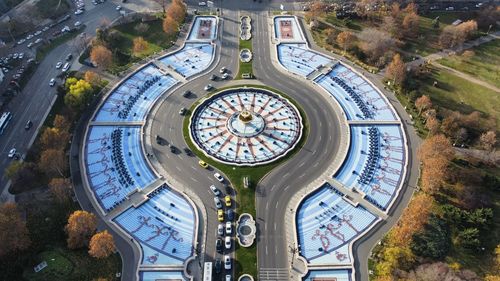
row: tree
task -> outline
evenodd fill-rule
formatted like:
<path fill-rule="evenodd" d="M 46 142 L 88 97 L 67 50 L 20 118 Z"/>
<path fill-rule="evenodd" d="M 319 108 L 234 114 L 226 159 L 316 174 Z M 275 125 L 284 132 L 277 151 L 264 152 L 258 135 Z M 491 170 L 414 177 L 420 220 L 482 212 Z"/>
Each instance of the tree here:
<path fill-rule="evenodd" d="M 467 50 L 463 52 L 461 56 L 464 59 L 468 60 L 472 58 L 475 54 L 476 53 L 472 50 Z"/>
<path fill-rule="evenodd" d="M 439 135 L 431 136 L 424 140 L 418 151 L 418 155 L 421 161 L 426 165 L 425 163 L 428 159 L 437 158 L 442 158 L 447 161 L 451 161 L 454 156 L 454 150 L 451 144 L 450 140 L 441 134 L 437 134 Z"/>
<path fill-rule="evenodd" d="M 172 17 L 168 16 L 164 18 L 163 25 L 163 29 L 166 34 L 170 36 L 171 36 L 177 33 L 179 29 L 179 26 L 177 22 Z"/>
<path fill-rule="evenodd" d="M 383 260 L 376 264 L 376 269 L 377 275 L 386 276 L 392 276 L 395 270 L 403 270 L 411 264 L 414 260 L 414 256 L 409 248 L 410 247 L 389 246 L 385 246 L 381 254 L 383 256 Z"/>
<path fill-rule="evenodd" d="M 401 57 L 398 53 L 396 54 L 395 54 L 391 62 L 388 66 L 385 74 L 386 78 L 391 79 L 395 85 L 401 86 L 403 84 L 406 77 L 405 65 L 401 58 Z"/>
<path fill-rule="evenodd" d="M 313 1 L 309 6 L 309 11 L 307 11 L 305 17 L 309 20 L 317 19 L 317 18 L 322 16 L 323 15 L 324 15 L 326 9 L 326 5 L 320 1 Z"/>
<path fill-rule="evenodd" d="M 39 169 L 44 172 L 48 176 L 59 176 L 64 177 L 66 173 L 67 169 L 67 160 L 65 156 L 64 150 L 60 149 L 46 149 L 41 153 L 40 160 L 38 164 Z"/>
<path fill-rule="evenodd" d="M 95 72 L 91 71 L 86 71 L 84 75 L 84 80 L 89 83 L 93 86 L 97 86 L 101 83 L 101 79 L 100 75 Z"/>
<path fill-rule="evenodd" d="M 360 34 L 359 32 L 358 38 L 360 41 L 359 45 L 361 49 L 365 54 L 370 62 L 373 63 L 380 61 L 380 58 L 383 57 L 386 52 L 393 49 L 395 45 L 395 41 L 388 32 L 383 31 L 373 28 L 365 28 Z"/>
<path fill-rule="evenodd" d="M 489 131 L 484 133 L 480 136 L 480 143 L 481 147 L 487 151 L 492 152 L 495 150 L 497 143 L 496 131 Z"/>
<path fill-rule="evenodd" d="M 441 262 L 430 263 L 420 265 L 405 276 L 404 280 L 435 281 L 451 280 L 456 281 L 478 281 L 480 280 L 475 273 L 468 270 L 455 270 L 445 263 Z"/>
<path fill-rule="evenodd" d="M 133 39 L 133 51 L 134 55 L 138 56 L 149 48 L 148 42 L 143 39 L 145 38 L 141 37 L 137 37 Z"/>
<path fill-rule="evenodd" d="M 408 246 L 411 241 L 413 234 L 422 230 L 427 221 L 433 205 L 433 198 L 425 193 L 417 193 L 404 211 L 400 219 L 394 228 L 389 232 L 389 240 L 392 246 L 397 246 L 404 247 Z"/>
<path fill-rule="evenodd" d="M 386 31 L 390 34 L 396 38 L 401 38 L 402 34 L 400 31 L 400 27 L 396 19 L 399 17 L 387 16 L 383 19 L 382 29 Z"/>
<path fill-rule="evenodd" d="M 419 116 L 421 115 L 423 111 L 425 111 L 431 108 L 432 106 L 432 102 L 429 96 L 425 95 L 422 95 L 422 96 L 416 99 L 415 104 L 416 107 L 419 111 Z"/>
<path fill-rule="evenodd" d="M 416 233 L 414 235 L 410 247 L 413 253 L 419 256 L 437 259 L 443 258 L 446 254 L 450 248 L 451 244 L 451 235 L 449 227 L 446 222 L 435 216 L 431 216 L 428 223 L 425 226 L 422 232 Z"/>
<path fill-rule="evenodd" d="M 53 123 L 53 127 L 63 131 L 69 131 L 71 125 L 69 121 L 62 115 L 57 114 L 54 119 Z"/>
<path fill-rule="evenodd" d="M 344 53 L 354 45 L 356 40 L 356 36 L 352 33 L 348 31 L 343 31 L 337 35 L 336 41 L 339 46 L 344 50 Z"/>
<path fill-rule="evenodd" d="M 91 213 L 81 210 L 77 210 L 69 216 L 67 225 L 65 226 L 65 230 L 68 236 L 67 240 L 68 248 L 73 249 L 80 248 L 86 245 L 91 237 L 96 231 L 97 221 L 95 215 Z"/>
<path fill-rule="evenodd" d="M 91 97 L 91 93 L 94 92 L 90 83 L 86 81 L 81 79 L 74 82 L 74 80 L 70 81 L 75 83 L 68 83 L 68 78 L 66 85 L 68 89 L 66 94 L 64 98 L 65 104 L 75 109 L 81 109 L 85 108 Z"/>
<path fill-rule="evenodd" d="M 497 268 L 500 268 L 500 244 L 498 244 L 495 249 L 494 254 L 495 252 L 495 263 L 497 266 Z"/>
<path fill-rule="evenodd" d="M 493 28 L 500 17 L 500 7 L 497 5 L 487 5 L 487 6 L 480 10 L 476 18 L 478 26 L 479 27 L 483 29 L 489 30 L 491 26 Z"/>
<path fill-rule="evenodd" d="M 70 137 L 68 130 L 65 128 L 61 129 L 54 127 L 49 127 L 44 130 L 40 139 L 40 144 L 41 142 L 42 149 L 57 149 L 64 150 L 68 144 Z"/>
<path fill-rule="evenodd" d="M 9 255 L 18 251 L 26 250 L 30 246 L 31 242 L 29 236 L 28 229 L 25 223 L 21 217 L 21 214 L 18 209 L 15 203 L 9 203 L 11 202 L 0 205 L 0 259 L 6 258 Z"/>
<path fill-rule="evenodd" d="M 39 183 L 38 176 L 39 178 L 38 172 L 34 163 L 30 162 L 24 162 L 19 164 L 14 164 L 14 167 L 8 167 L 6 174 L 12 182 L 12 184 L 9 189 L 9 192 L 13 194 L 18 194 L 30 189 L 34 186 Z M 18 160 L 14 162 L 19 162 Z"/>
<path fill-rule="evenodd" d="M 185 4 L 180 1 L 173 1 L 171 5 L 169 7 L 166 12 L 167 17 L 169 17 L 173 18 L 176 22 L 180 24 L 180 23 L 184 22 L 185 17 L 186 13 Z"/>
<path fill-rule="evenodd" d="M 53 178 L 49 183 L 49 187 L 51 192 L 54 197 L 55 201 L 59 203 L 60 204 L 64 204 L 69 202 L 71 198 L 71 194 L 72 186 L 70 180 L 66 178 Z"/>
<path fill-rule="evenodd" d="M 17 161 L 12 161 L 6 169 L 4 174 L 8 179 L 13 180 L 17 174 L 19 170 L 23 167 L 24 163 L 25 162 Z"/>
<path fill-rule="evenodd" d="M 480 235 L 479 229 L 475 228 L 466 228 L 458 233 L 457 238 L 457 240 L 461 247 L 473 250 L 478 249 L 481 243 L 479 239 Z"/>
<path fill-rule="evenodd" d="M 93 235 L 90 241 L 89 248 L 89 253 L 92 257 L 100 259 L 106 258 L 115 251 L 115 245 L 113 237 L 106 229 Z"/>
<path fill-rule="evenodd" d="M 112 61 L 112 52 L 108 49 L 102 45 L 98 45 L 93 47 L 90 54 L 90 58 L 93 64 L 102 69 L 106 69 L 111 65 Z"/>
<path fill-rule="evenodd" d="M 419 27 L 419 16 L 415 13 L 411 12 L 406 15 L 403 20 L 402 26 L 405 36 L 410 37 L 415 37 L 418 35 Z"/>
<path fill-rule="evenodd" d="M 430 136 L 431 135 L 434 135 L 438 133 L 441 125 L 439 121 L 436 117 L 430 117 L 426 119 L 425 126 L 429 131 Z"/>
<path fill-rule="evenodd" d="M 475 20 L 470 20 L 460 24 L 456 26 L 450 25 L 445 27 L 442 32 L 440 36 L 440 43 L 443 48 L 452 48 L 456 46 L 461 45 L 473 35 L 477 30 L 477 24 Z"/>

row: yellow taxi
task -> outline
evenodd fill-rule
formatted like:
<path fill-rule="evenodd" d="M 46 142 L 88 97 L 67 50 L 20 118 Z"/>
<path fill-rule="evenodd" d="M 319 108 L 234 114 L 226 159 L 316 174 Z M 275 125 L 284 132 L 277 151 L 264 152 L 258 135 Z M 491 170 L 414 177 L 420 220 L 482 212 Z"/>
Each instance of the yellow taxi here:
<path fill-rule="evenodd" d="M 224 197 L 226 207 L 231 207 L 231 199 L 229 195 L 226 195 L 225 198 Z"/>
<path fill-rule="evenodd" d="M 206 169 L 208 168 L 208 164 L 204 161 L 203 160 L 199 160 L 198 164 L 202 167 Z"/>
<path fill-rule="evenodd" d="M 223 222 L 224 220 L 224 213 L 222 209 L 218 209 L 220 210 L 217 210 L 218 220 L 219 222 Z"/>

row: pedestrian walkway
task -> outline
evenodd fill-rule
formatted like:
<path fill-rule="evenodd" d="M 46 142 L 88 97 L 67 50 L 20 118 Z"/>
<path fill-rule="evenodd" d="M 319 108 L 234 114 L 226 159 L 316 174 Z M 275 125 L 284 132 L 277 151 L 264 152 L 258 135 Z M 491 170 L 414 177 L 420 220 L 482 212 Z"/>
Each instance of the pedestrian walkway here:
<path fill-rule="evenodd" d="M 265 281 L 289 280 L 289 268 L 260 268 L 259 271 L 259 276 L 258 280 Z"/>

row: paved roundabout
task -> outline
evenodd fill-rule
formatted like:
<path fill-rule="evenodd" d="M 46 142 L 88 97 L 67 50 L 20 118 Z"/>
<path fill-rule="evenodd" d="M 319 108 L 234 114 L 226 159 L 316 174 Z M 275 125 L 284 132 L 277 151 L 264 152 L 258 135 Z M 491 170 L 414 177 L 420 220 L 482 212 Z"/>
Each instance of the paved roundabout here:
<path fill-rule="evenodd" d="M 209 184 L 221 186 L 213 176 L 214 170 L 200 168 L 197 158 L 190 155 L 188 147 L 195 145 L 195 152 L 209 157 L 217 170 L 218 163 L 237 168 L 277 163 L 257 185 L 255 191 L 259 280 L 311 280 L 315 278 L 349 280 L 356 277 L 354 243 L 387 217 L 403 185 L 408 160 L 405 134 L 398 115 L 380 91 L 359 73 L 339 62 L 309 49 L 296 17 L 287 16 L 269 18 L 259 15 L 255 21 L 255 28 L 270 29 L 266 34 L 272 38 L 270 45 L 261 45 L 253 51 L 261 54 L 254 59 L 257 86 L 249 88 L 244 80 L 220 81 L 216 84 L 221 90 L 205 96 L 203 80 L 223 66 L 233 70 L 239 59 L 237 51 L 221 48 L 220 18 L 201 16 L 194 19 L 184 45 L 178 50 L 155 59 L 128 75 L 107 94 L 89 122 L 81 149 L 81 168 L 87 194 L 106 223 L 140 250 L 134 264 L 137 279 L 200 279 L 202 261 L 211 261 L 221 257 L 215 250 L 214 242 L 217 237 L 217 212 Z M 225 180 L 225 190 L 238 210 L 240 192 L 231 188 L 236 183 Z M 192 108 L 185 117 L 178 113 L 181 107 Z M 305 125 L 310 135 L 299 145 Z M 234 245 L 224 252 L 235 260 Z M 183 119 L 190 118 L 187 137 Z M 224 29 L 238 29 L 227 21 Z M 180 94 L 188 89 L 193 93 L 189 96 Z M 262 62 L 271 58 L 272 64 Z M 275 91 L 257 84 L 273 87 Z M 192 144 L 186 143 L 186 136 Z"/>

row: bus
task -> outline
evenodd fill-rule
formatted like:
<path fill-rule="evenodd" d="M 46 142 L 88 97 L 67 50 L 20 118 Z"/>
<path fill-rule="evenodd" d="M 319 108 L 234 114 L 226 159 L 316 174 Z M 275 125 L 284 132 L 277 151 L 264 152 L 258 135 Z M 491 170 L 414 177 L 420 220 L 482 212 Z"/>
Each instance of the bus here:
<path fill-rule="evenodd" d="M 212 262 L 205 262 L 204 264 L 204 268 L 203 281 L 211 281 L 212 279 Z"/>
<path fill-rule="evenodd" d="M 9 112 L 4 112 L 0 118 L 0 134 L 2 134 L 5 129 L 8 125 L 10 120 L 11 120 L 12 116 L 13 115 Z"/>

